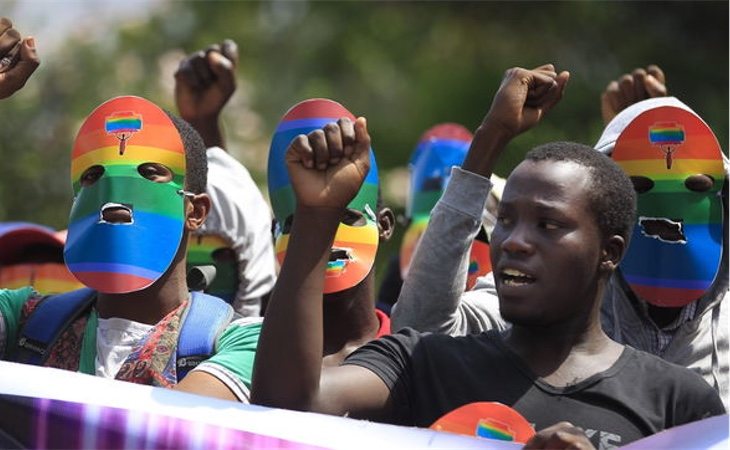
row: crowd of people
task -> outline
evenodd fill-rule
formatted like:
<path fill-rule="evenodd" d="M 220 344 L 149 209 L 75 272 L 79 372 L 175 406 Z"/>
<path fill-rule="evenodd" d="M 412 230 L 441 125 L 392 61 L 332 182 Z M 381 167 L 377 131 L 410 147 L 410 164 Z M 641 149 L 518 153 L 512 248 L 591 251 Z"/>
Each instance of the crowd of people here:
<path fill-rule="evenodd" d="M 515 409 L 537 431 L 524 448 L 614 448 L 678 425 L 725 413 L 728 403 L 728 348 L 727 161 L 710 127 L 688 106 L 667 94 L 665 75 L 658 66 L 637 69 L 609 84 L 600 100 L 605 129 L 594 147 L 572 142 L 548 142 L 531 149 L 504 181 L 492 173 L 513 139 L 539 125 L 562 98 L 571 75 L 550 65 L 507 70 L 479 127 L 472 133 L 457 123 L 438 124 L 424 133 L 412 155 L 407 239 L 379 293 L 373 268 L 379 244 L 391 238 L 397 220 L 382 201 L 376 155 L 366 120 L 331 99 L 310 99 L 294 104 L 282 117 L 272 137 L 268 163 L 269 205 L 244 166 L 227 152 L 219 116 L 236 89 L 237 47 L 230 39 L 185 57 L 175 75 L 176 115 L 134 95 L 111 98 L 89 113 L 78 131 L 69 157 L 74 198 L 66 232 L 23 222 L 0 225 L 0 355 L 5 359 L 260 405 L 346 416 L 427 428 L 447 413 L 474 402 L 497 402 Z M 22 89 L 40 63 L 33 37 L 23 37 L 8 18 L 0 19 L 0 101 Z"/>

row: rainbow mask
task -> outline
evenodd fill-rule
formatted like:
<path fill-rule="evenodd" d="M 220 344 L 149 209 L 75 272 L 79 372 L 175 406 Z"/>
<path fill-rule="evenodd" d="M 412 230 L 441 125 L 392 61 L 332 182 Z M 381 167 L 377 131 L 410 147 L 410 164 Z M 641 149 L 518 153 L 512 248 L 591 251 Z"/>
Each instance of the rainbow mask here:
<path fill-rule="evenodd" d="M 193 266 L 212 265 L 216 267 L 216 275 L 211 285 L 206 288 L 205 292 L 223 299 L 229 303 L 233 303 L 239 283 L 236 256 L 230 244 L 222 237 L 218 235 L 206 235 L 198 234 L 190 237 L 187 250 L 187 266 L 189 271 Z"/>
<path fill-rule="evenodd" d="M 289 177 L 284 158 L 286 150 L 294 137 L 320 128 L 343 117 L 347 117 L 354 121 L 355 117 L 339 103 L 325 99 L 310 99 L 297 104 L 286 113 L 280 122 L 273 137 L 268 160 L 268 188 L 277 224 L 275 249 L 277 260 L 282 264 L 287 250 L 291 221 L 295 207 L 295 196 Z M 325 294 L 341 291 L 355 286 L 367 276 L 373 265 L 379 242 L 376 212 L 378 193 L 378 172 L 374 154 L 371 148 L 370 153 L 370 169 L 359 192 L 347 207 L 363 216 L 362 225 L 350 225 L 341 223 L 335 236 L 330 258 L 326 271 L 324 287 Z"/>
<path fill-rule="evenodd" d="M 83 124 L 76 138 L 72 152 L 71 175 L 75 196 L 70 215 L 68 235 L 64 255 L 69 269 L 84 284 L 101 292 L 114 294 L 131 292 L 143 289 L 155 282 L 169 267 L 175 256 L 183 235 L 184 219 L 184 192 L 185 156 L 183 144 L 177 129 L 167 114 L 154 104 L 142 98 L 127 96 L 109 100 L 93 111 Z M 164 165 L 172 171 L 174 177 L 168 183 L 158 183 L 144 178 L 138 170 L 143 163 L 156 163 Z M 130 220 L 122 223 L 105 221 L 101 214 L 110 208 L 120 209 L 128 212 Z M 81 175 L 92 166 L 102 166 L 103 174 L 93 184 L 82 186 Z"/>
<path fill-rule="evenodd" d="M 63 246 L 65 239 L 65 232 L 56 232 L 49 228 L 29 223 L 15 223 L 0 224 L 0 288 L 15 289 L 30 285 L 39 293 L 44 295 L 62 293 L 83 287 L 69 271 L 62 261 Z"/>
<path fill-rule="evenodd" d="M 400 267 L 401 277 L 405 280 L 414 253 L 427 226 L 431 211 L 441 196 L 449 180 L 452 166 L 460 166 L 467 154 L 473 135 L 461 125 L 450 123 L 444 123 L 432 127 L 423 134 L 412 154 L 409 166 L 411 174 L 410 188 L 406 206 L 406 215 L 411 221 L 404 235 L 400 252 Z M 486 234 L 480 233 L 482 240 L 474 240 L 470 254 L 467 288 L 471 288 L 476 281 L 477 277 L 486 274 L 491 268 Z"/>
<path fill-rule="evenodd" d="M 695 114 L 687 109 L 671 106 L 662 106 L 645 111 L 634 118 L 619 135 L 612 155 L 614 159 L 632 179 L 637 190 L 638 218 L 627 253 L 620 265 L 621 273 L 637 296 L 654 305 L 668 307 L 681 307 L 697 299 L 710 287 L 718 272 L 721 263 L 723 210 L 720 192 L 726 177 L 718 141 L 708 126 Z M 690 178 L 699 174 L 709 175 L 708 181 L 701 190 Z"/>

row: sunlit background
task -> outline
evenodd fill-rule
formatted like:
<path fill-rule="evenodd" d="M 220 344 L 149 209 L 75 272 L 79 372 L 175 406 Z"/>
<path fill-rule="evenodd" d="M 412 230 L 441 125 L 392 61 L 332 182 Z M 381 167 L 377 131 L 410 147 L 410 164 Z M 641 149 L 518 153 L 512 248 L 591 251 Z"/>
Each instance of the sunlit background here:
<path fill-rule="evenodd" d="M 0 15 L 11 18 L 22 35 L 35 35 L 43 63 L 25 89 L 0 105 L 0 221 L 25 220 L 65 229 L 70 203 L 69 152 L 76 130 L 85 116 L 99 103 L 118 94 L 142 95 L 173 111 L 173 72 L 184 55 L 229 37 L 239 43 L 238 89 L 223 116 L 229 151 L 246 166 L 266 193 L 265 166 L 271 134 L 282 114 L 293 104 L 308 97 L 327 97 L 340 101 L 355 114 L 366 116 L 380 168 L 385 202 L 402 212 L 407 187 L 406 162 L 421 132 L 437 123 L 451 120 L 474 130 L 484 115 L 505 69 L 514 66 L 533 67 L 549 61 L 573 73 L 565 98 L 543 124 L 513 143 L 497 169 L 503 177 L 532 145 L 549 140 L 574 140 L 593 145 L 602 130 L 598 96 L 609 81 L 636 67 L 657 63 L 667 72 L 669 92 L 691 106 L 710 124 L 727 153 L 728 125 L 728 2 L 317 2 L 295 1 L 240 2 L 191 2 L 158 0 L 0 1 Z M 380 249 L 379 265 L 398 247 L 401 234 L 397 233 L 392 242 Z"/>

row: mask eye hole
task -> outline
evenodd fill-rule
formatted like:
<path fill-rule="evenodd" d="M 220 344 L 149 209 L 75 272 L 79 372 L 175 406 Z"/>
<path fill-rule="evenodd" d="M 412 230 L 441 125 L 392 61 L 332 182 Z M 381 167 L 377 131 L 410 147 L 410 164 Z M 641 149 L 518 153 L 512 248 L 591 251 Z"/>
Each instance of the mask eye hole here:
<path fill-rule="evenodd" d="M 341 222 L 349 226 L 362 226 L 366 225 L 367 221 L 363 213 L 357 210 L 347 208 L 344 213 Z"/>
<path fill-rule="evenodd" d="M 714 183 L 714 179 L 710 176 L 705 174 L 698 174 L 687 177 L 685 181 L 685 187 L 690 190 L 696 192 L 705 192 L 709 190 L 713 187 Z"/>
<path fill-rule="evenodd" d="M 95 165 L 86 169 L 82 174 L 80 178 L 80 185 L 83 187 L 87 187 L 91 186 L 97 182 L 101 177 L 105 171 L 104 167 L 100 165 Z"/>
<path fill-rule="evenodd" d="M 143 177 L 151 181 L 158 183 L 166 183 L 171 181 L 173 177 L 172 171 L 164 165 L 157 163 L 150 162 L 139 165 L 137 169 L 139 174 Z"/>
<path fill-rule="evenodd" d="M 641 176 L 631 176 L 630 179 L 633 185 L 636 192 L 640 194 L 647 192 L 654 187 L 654 182 L 650 178 Z"/>
<path fill-rule="evenodd" d="M 213 260 L 217 263 L 233 263 L 236 261 L 235 257 L 235 253 L 233 249 L 224 247 L 223 248 L 219 248 L 212 252 L 212 256 Z"/>

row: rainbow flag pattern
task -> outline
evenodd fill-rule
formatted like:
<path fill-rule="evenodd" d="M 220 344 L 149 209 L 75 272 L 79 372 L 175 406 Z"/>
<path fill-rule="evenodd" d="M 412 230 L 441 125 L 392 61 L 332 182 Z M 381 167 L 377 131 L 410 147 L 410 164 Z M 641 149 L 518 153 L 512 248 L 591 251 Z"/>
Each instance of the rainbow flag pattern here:
<path fill-rule="evenodd" d="M 112 134 L 119 139 L 119 151 L 120 155 L 123 155 L 126 149 L 126 142 L 131 136 L 133 134 L 141 130 L 142 126 L 142 120 L 140 115 L 130 112 L 120 112 L 106 118 L 105 123 L 105 129 L 108 134 Z"/>
<path fill-rule="evenodd" d="M 226 239 L 219 235 L 211 234 L 204 235 L 192 235 L 188 241 L 187 254 L 187 263 L 188 271 L 192 266 L 211 265 L 216 266 L 216 275 L 214 280 L 205 292 L 223 299 L 229 303 L 233 303 L 238 286 L 238 277 L 237 262 L 235 258 L 235 253 Z"/>
<path fill-rule="evenodd" d="M 678 145 L 683 143 L 685 139 L 684 129 L 675 122 L 669 122 L 665 123 L 658 123 L 649 127 L 649 141 L 654 145 Z"/>
<path fill-rule="evenodd" d="M 719 269 L 722 252 L 724 211 L 719 193 L 726 178 L 719 143 L 707 124 L 691 112 L 675 107 L 664 106 L 647 111 L 635 118 L 618 137 L 612 157 L 630 177 L 648 177 L 655 183 L 651 190 L 637 195 L 638 217 L 627 253 L 620 265 L 621 273 L 636 295 L 657 306 L 678 307 L 698 299 L 713 283 Z M 669 241 L 642 224 L 662 222 L 670 223 L 682 231 L 683 241 Z M 685 184 L 687 177 L 704 173 L 712 178 L 714 184 L 707 192 L 690 191 Z M 665 156 L 655 150 L 656 142 L 676 144 L 682 137 L 681 145 L 673 150 L 672 163 L 668 168 Z"/>
<path fill-rule="evenodd" d="M 26 286 L 32 286 L 39 293 L 45 295 L 64 293 L 84 287 L 71 273 L 65 265 L 60 263 L 47 263 L 35 264 L 27 263 L 25 264 L 16 264 L 0 268 L 0 288 L 13 289 L 17 289 Z"/>
<path fill-rule="evenodd" d="M 430 128 L 421 137 L 411 156 L 409 166 L 411 174 L 410 181 L 410 189 L 406 207 L 406 217 L 412 217 L 416 215 L 428 215 L 441 196 L 449 179 L 452 166 L 460 166 L 467 154 L 473 135 L 463 126 L 452 123 L 443 123 Z"/>
<path fill-rule="evenodd" d="M 491 439 L 495 439 L 505 441 L 514 441 L 515 433 L 510 429 L 508 425 L 492 419 L 480 419 L 477 424 L 475 432 L 475 436 Z"/>
<path fill-rule="evenodd" d="M 182 141 L 175 126 L 165 112 L 151 102 L 139 97 L 125 96 L 107 101 L 91 113 L 78 132 L 71 155 L 71 179 L 75 197 L 70 215 L 67 240 L 64 255 L 67 265 L 76 278 L 87 286 L 106 293 L 125 293 L 142 289 L 153 283 L 167 270 L 177 251 L 182 237 L 184 215 L 183 198 L 178 191 L 184 187 L 185 155 Z M 118 137 L 107 132 L 109 119 L 114 120 L 120 116 L 128 118 L 133 115 L 139 119 L 139 128 L 133 139 L 128 142 L 125 153 L 118 152 Z M 107 223 L 100 219 L 101 209 L 107 202 L 128 205 L 132 211 L 134 221 L 130 224 L 117 224 Z M 150 162 L 159 163 L 172 170 L 173 178 L 169 183 L 156 183 L 142 177 L 138 171 L 139 165 Z M 91 186 L 81 187 L 80 177 L 88 168 L 97 165 L 104 167 L 104 175 Z"/>
<path fill-rule="evenodd" d="M 293 215 L 295 207 L 295 197 L 284 159 L 285 153 L 292 140 L 299 134 L 306 134 L 345 117 L 355 121 L 355 116 L 337 102 L 326 99 L 310 99 L 299 103 L 290 109 L 281 120 L 273 136 L 268 161 L 268 189 L 275 217 L 280 227 L 276 234 L 275 250 L 277 259 L 282 265 L 288 245 L 289 234 L 282 231 L 281 226 Z M 344 258 L 338 258 L 329 262 L 326 272 L 324 293 L 337 292 L 354 286 L 363 280 L 370 271 L 374 263 L 379 241 L 379 236 L 376 219 L 373 215 L 377 205 L 379 178 L 374 152 L 371 147 L 370 156 L 370 169 L 360 190 L 347 208 L 362 212 L 367 222 L 362 226 L 349 226 L 341 223 L 334 240 L 333 250 L 348 255 Z"/>
<path fill-rule="evenodd" d="M 445 414 L 435 421 L 429 428 L 436 430 L 503 441 L 525 443 L 536 433 L 528 421 L 517 410 L 498 402 L 474 402 L 462 406 Z"/>

